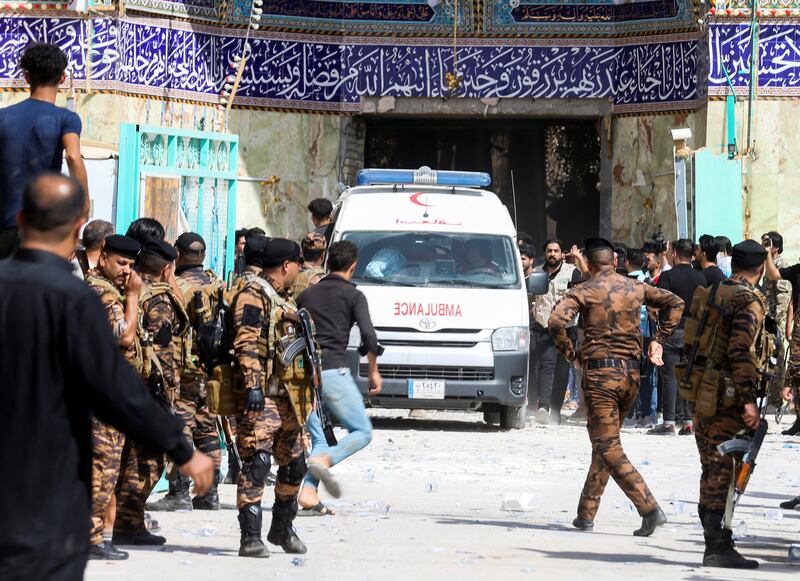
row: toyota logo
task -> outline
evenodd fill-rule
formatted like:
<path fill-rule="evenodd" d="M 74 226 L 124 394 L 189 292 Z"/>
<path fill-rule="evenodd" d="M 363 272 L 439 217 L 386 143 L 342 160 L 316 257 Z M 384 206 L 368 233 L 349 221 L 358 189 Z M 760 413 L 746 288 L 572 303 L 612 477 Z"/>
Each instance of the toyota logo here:
<path fill-rule="evenodd" d="M 436 326 L 436 321 L 430 318 L 422 318 L 419 323 L 420 328 L 424 330 L 433 330 Z"/>

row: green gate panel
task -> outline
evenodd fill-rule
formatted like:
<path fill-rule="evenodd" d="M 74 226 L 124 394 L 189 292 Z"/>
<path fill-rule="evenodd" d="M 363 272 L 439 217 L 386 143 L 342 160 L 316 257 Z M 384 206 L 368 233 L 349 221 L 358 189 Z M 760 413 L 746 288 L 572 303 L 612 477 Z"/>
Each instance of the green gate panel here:
<path fill-rule="evenodd" d="M 742 168 L 740 159 L 729 160 L 726 154 L 714 154 L 707 149 L 701 149 L 694 154 L 695 170 L 695 190 L 694 194 L 695 212 L 695 239 L 704 234 L 727 236 L 734 244 L 742 240 L 744 233 L 742 196 Z"/>
<path fill-rule="evenodd" d="M 206 265 L 225 278 L 234 266 L 238 148 L 238 135 L 225 134 L 122 123 L 120 133 L 120 146 L 116 225 L 117 232 L 125 232 L 131 222 L 140 217 L 156 217 L 166 225 L 170 243 L 182 232 L 193 231 L 204 237 L 207 246 Z"/>

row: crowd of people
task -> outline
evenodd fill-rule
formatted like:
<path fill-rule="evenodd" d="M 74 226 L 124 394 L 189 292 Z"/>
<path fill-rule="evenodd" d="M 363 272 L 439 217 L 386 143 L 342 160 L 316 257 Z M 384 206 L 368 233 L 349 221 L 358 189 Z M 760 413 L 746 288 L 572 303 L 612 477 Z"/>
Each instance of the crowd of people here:
<path fill-rule="evenodd" d="M 679 325 L 664 347 L 664 366 L 658 368 L 642 358 L 641 383 L 636 404 L 625 421 L 625 427 L 642 429 L 653 436 L 693 435 L 692 405 L 679 395 L 674 367 L 684 355 L 685 345 L 683 327 L 695 290 L 721 282 L 731 275 L 732 244 L 728 237 L 703 234 L 694 242 L 686 238 L 669 242 L 660 239 L 647 241 L 640 249 L 613 242 L 617 272 L 640 282 L 671 291 L 684 301 L 684 312 Z M 520 232 L 518 242 L 526 275 L 536 270 L 548 272 L 550 280 L 549 294 L 531 298 L 531 355 L 529 387 L 529 416 L 540 424 L 559 424 L 562 419 L 562 408 L 569 413 L 574 406 L 574 388 L 581 370 L 570 366 L 558 353 L 547 329 L 547 322 L 557 302 L 588 273 L 586 259 L 578 247 L 567 248 L 559 239 L 548 239 L 542 247 L 543 255 L 538 255 L 529 235 Z M 771 230 L 761 237 L 762 244 L 768 251 L 767 267 L 759 286 L 765 298 L 769 315 L 781 331 L 784 349 L 788 346 L 794 325 L 794 314 L 800 292 L 799 267 L 788 268 L 783 258 L 784 242 L 780 233 Z M 652 312 L 642 307 L 640 330 L 645 353 L 658 325 Z M 577 411 L 565 417 L 573 421 L 585 421 L 585 409 L 579 405 Z M 578 320 L 573 320 L 567 330 L 575 340 L 578 336 Z M 784 434 L 793 435 L 800 433 L 800 421 L 796 421 Z M 792 405 L 784 401 L 772 401 L 778 405 Z"/>

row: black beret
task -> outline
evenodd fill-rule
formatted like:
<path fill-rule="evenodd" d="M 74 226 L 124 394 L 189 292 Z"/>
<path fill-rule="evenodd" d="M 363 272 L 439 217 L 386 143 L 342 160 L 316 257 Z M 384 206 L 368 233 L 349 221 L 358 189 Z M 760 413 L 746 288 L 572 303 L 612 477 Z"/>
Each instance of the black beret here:
<path fill-rule="evenodd" d="M 175 247 L 181 250 L 187 250 L 191 251 L 191 245 L 195 243 L 201 244 L 204 251 L 206 248 L 206 244 L 203 238 L 199 234 L 192 232 L 185 232 L 178 237 L 175 243 Z"/>
<path fill-rule="evenodd" d="M 150 238 L 145 244 L 142 249 L 142 253 L 150 253 L 156 255 L 169 262 L 175 261 L 178 257 L 177 252 L 174 247 L 165 241 L 153 238 Z"/>
<path fill-rule="evenodd" d="M 733 246 L 732 259 L 733 266 L 746 267 L 760 266 L 766 259 L 767 255 L 767 251 L 762 245 L 755 241 L 747 239 Z"/>
<path fill-rule="evenodd" d="M 127 236 L 114 234 L 105 238 L 103 250 L 106 252 L 116 254 L 125 258 L 131 259 L 135 259 L 138 255 L 141 249 L 139 242 L 132 238 Z"/>
<path fill-rule="evenodd" d="M 613 251 L 615 250 L 613 245 L 607 240 L 602 238 L 589 238 L 584 240 L 584 247 L 586 252 L 604 249 L 605 248 L 609 249 Z"/>
<path fill-rule="evenodd" d="M 251 234 L 246 237 L 245 246 L 243 252 L 246 265 L 261 267 L 262 265 L 262 255 L 270 239 L 264 235 L 258 234 Z"/>
<path fill-rule="evenodd" d="M 301 261 L 301 247 L 295 242 L 287 239 L 277 238 L 273 238 L 267 246 L 263 254 L 262 265 L 263 268 L 273 268 L 281 265 L 286 261 Z"/>

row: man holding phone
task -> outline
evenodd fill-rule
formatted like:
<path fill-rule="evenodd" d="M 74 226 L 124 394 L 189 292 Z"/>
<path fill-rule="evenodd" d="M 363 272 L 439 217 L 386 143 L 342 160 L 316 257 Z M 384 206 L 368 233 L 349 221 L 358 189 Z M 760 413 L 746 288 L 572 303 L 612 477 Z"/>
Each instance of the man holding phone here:
<path fill-rule="evenodd" d="M 363 398 L 348 368 L 346 351 L 352 326 L 357 323 L 361 337 L 361 353 L 367 356 L 369 364 L 369 394 L 381 393 L 382 379 L 378 370 L 377 359 L 382 353 L 370 316 L 366 298 L 351 281 L 358 258 L 358 247 L 351 241 L 339 241 L 329 247 L 327 261 L 329 274 L 318 283 L 301 293 L 297 299 L 297 306 L 309 310 L 316 327 L 316 337 L 322 351 L 322 387 L 323 403 L 336 421 L 347 429 L 349 434 L 336 445 L 328 447 L 318 414 L 310 414 L 307 427 L 312 439 L 312 450 L 308 462 L 309 472 L 299 497 L 299 504 L 306 510 L 316 515 L 329 515 L 333 512 L 320 501 L 316 491 L 321 481 L 333 497 L 338 498 L 341 493 L 339 485 L 330 473 L 329 469 L 368 445 L 371 440 L 372 426 L 365 410 Z"/>

